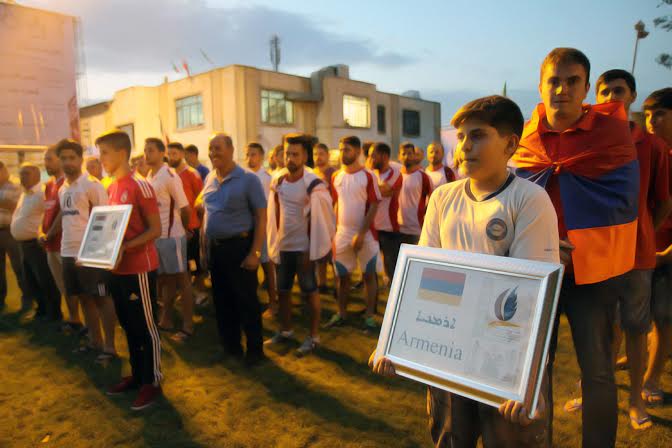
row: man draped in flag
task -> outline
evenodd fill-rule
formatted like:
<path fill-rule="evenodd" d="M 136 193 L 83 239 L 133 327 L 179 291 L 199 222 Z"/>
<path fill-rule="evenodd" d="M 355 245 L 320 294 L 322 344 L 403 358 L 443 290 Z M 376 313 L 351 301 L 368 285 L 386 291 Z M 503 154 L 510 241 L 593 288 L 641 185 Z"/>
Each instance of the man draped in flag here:
<path fill-rule="evenodd" d="M 315 263 L 325 257 L 331 250 L 331 242 L 336 230 L 335 216 L 328 185 L 313 173 L 305 169 L 308 154 L 312 149 L 312 137 L 306 134 L 293 133 L 285 136 L 284 151 L 285 165 L 271 181 L 268 208 L 267 234 L 269 255 L 277 267 L 279 302 L 280 329 L 273 337 L 264 343 L 268 345 L 290 342 L 294 335 L 291 322 L 291 292 L 296 276 L 303 297 L 307 299 L 310 312 L 310 332 L 296 352 L 297 356 L 304 356 L 310 353 L 319 345 L 320 299 L 315 272 Z"/>
<path fill-rule="evenodd" d="M 542 64 L 539 90 L 543 103 L 538 105 L 524 130 L 519 149 L 512 159 L 518 175 L 528 178 L 545 187 L 557 212 L 562 262 L 568 266 L 560 298 L 560 307 L 568 317 L 582 377 L 583 417 L 583 446 L 614 447 L 617 424 L 617 394 L 612 357 L 613 327 L 619 276 L 631 270 L 634 266 L 637 231 L 639 168 L 627 118 L 622 103 L 609 103 L 593 106 L 582 104 L 589 89 L 590 61 L 581 51 L 570 48 L 556 48 L 547 55 Z M 557 330 L 552 343 L 549 369 L 551 373 L 557 339 Z"/>

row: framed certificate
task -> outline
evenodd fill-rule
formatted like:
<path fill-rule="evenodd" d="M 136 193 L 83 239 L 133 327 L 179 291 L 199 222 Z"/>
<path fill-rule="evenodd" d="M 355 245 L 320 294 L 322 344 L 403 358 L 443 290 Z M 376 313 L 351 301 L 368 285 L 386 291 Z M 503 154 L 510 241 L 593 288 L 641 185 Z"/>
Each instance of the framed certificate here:
<path fill-rule="evenodd" d="M 397 374 L 497 407 L 506 400 L 521 401 L 532 416 L 535 412 L 555 316 L 564 267 L 556 264 L 402 244 L 392 284 L 375 356 L 376 361 L 385 356 L 394 363 Z"/>
<path fill-rule="evenodd" d="M 116 266 L 124 236 L 132 210 L 132 205 L 116 205 L 112 206 L 97 206 L 92 208 L 89 219 L 79 251 L 77 259 L 78 263 L 85 266 L 104 269 L 112 269 Z"/>

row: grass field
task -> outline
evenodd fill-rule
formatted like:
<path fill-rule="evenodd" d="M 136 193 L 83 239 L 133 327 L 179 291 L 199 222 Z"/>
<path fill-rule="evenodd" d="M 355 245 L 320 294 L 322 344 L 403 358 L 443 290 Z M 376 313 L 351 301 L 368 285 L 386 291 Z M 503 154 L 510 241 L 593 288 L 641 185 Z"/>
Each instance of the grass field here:
<path fill-rule="evenodd" d="M 366 361 L 377 339 L 353 326 L 322 332 L 322 348 L 309 358 L 297 359 L 292 352 L 267 351 L 271 362 L 250 371 L 235 362 L 221 361 L 211 307 L 201 310 L 202 322 L 197 325 L 195 337 L 183 346 L 174 344 L 163 335 L 164 398 L 160 404 L 141 413 L 128 410 L 133 397 L 106 397 L 103 389 L 128 370 L 124 334 L 119 330 L 117 340 L 123 359 L 103 367 L 93 362 L 93 355 L 79 355 L 71 353 L 77 342 L 72 337 L 58 333 L 53 326 L 33 321 L 17 313 L 19 305 L 16 285 L 11 279 L 8 306 L 0 317 L 0 447 L 364 447 L 418 447 L 432 445 L 426 430 L 425 388 L 408 380 L 379 378 L 368 371 Z M 563 319 L 556 365 L 555 445 L 563 447 L 580 446 L 580 415 L 568 415 L 561 410 L 564 400 L 575 393 L 578 373 L 567 325 Z M 625 447 L 672 447 L 672 405 L 669 395 L 666 407 L 652 410 L 655 427 L 637 435 L 627 425 L 627 375 L 621 371 L 618 375 L 620 407 L 618 444 Z M 336 306 L 331 297 L 324 297 L 324 316 L 330 315 Z M 669 368 L 664 387 L 672 390 Z M 274 330 L 274 324 L 265 322 L 267 336 Z M 361 301 L 355 299 L 351 308 L 361 307 Z M 297 296 L 296 315 L 301 312 Z M 299 340 L 306 333 L 298 331 Z"/>

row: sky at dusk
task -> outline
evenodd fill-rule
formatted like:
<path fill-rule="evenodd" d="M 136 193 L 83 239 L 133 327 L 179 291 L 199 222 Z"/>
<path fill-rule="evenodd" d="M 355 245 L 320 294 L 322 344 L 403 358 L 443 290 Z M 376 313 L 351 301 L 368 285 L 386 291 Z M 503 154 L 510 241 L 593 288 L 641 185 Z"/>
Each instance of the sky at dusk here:
<path fill-rule="evenodd" d="M 434 1 L 417 0 L 412 2 L 340 0 L 336 2 L 317 1 L 133 0 L 25 0 L 18 3 L 75 15 L 81 18 L 86 68 L 86 90 L 79 94 L 89 102 L 110 99 L 114 91 L 133 85 L 157 85 L 167 76 L 171 80 L 186 76 L 174 72 L 172 65 L 187 61 L 193 73 L 231 64 L 241 64 L 271 69 L 268 40 L 274 34 L 280 35 L 282 56 L 279 71 L 306 76 L 325 65 L 349 64 L 351 78 L 376 84 L 378 90 L 395 93 L 418 89 L 422 98 L 441 102 L 442 122 L 447 125 L 454 111 L 463 103 L 479 96 L 501 92 L 506 81 L 508 93 L 528 117 L 538 98 L 539 63 L 552 47 L 574 46 L 585 52 L 592 62 L 591 82 L 609 68 L 631 68 L 635 38 L 634 24 L 641 19 L 652 34 L 640 42 L 635 72 L 640 99 L 635 109 L 652 90 L 672 85 L 672 71 L 655 63 L 656 56 L 663 52 L 672 53 L 672 33 L 653 27 L 654 17 L 672 13 L 672 6 L 660 5 L 660 0 L 564 1 Z"/>

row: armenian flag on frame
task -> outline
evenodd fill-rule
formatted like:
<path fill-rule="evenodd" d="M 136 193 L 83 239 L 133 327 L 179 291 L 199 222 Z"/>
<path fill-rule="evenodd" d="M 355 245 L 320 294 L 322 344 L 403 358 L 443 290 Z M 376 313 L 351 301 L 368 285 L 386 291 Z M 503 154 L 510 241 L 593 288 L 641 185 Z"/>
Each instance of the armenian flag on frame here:
<path fill-rule="evenodd" d="M 525 127 L 519 148 L 512 159 L 517 175 L 528 179 L 544 187 L 556 176 L 563 222 L 567 232 L 567 237 L 575 248 L 572 253 L 573 268 L 576 284 L 588 284 L 600 282 L 627 272 L 634 266 L 637 231 L 639 180 L 639 167 L 636 150 L 633 144 L 628 119 L 621 102 L 584 106 L 584 115 L 574 127 L 560 134 L 546 130 L 542 120 L 545 115 L 544 104 L 539 104 Z M 559 150 L 548 153 L 547 148 L 552 146 Z M 552 144 L 548 139 L 556 139 Z"/>
<path fill-rule="evenodd" d="M 456 306 L 460 304 L 465 286 L 466 274 L 452 271 L 425 267 L 422 271 L 418 296 L 420 299 L 439 303 L 443 304 Z"/>

